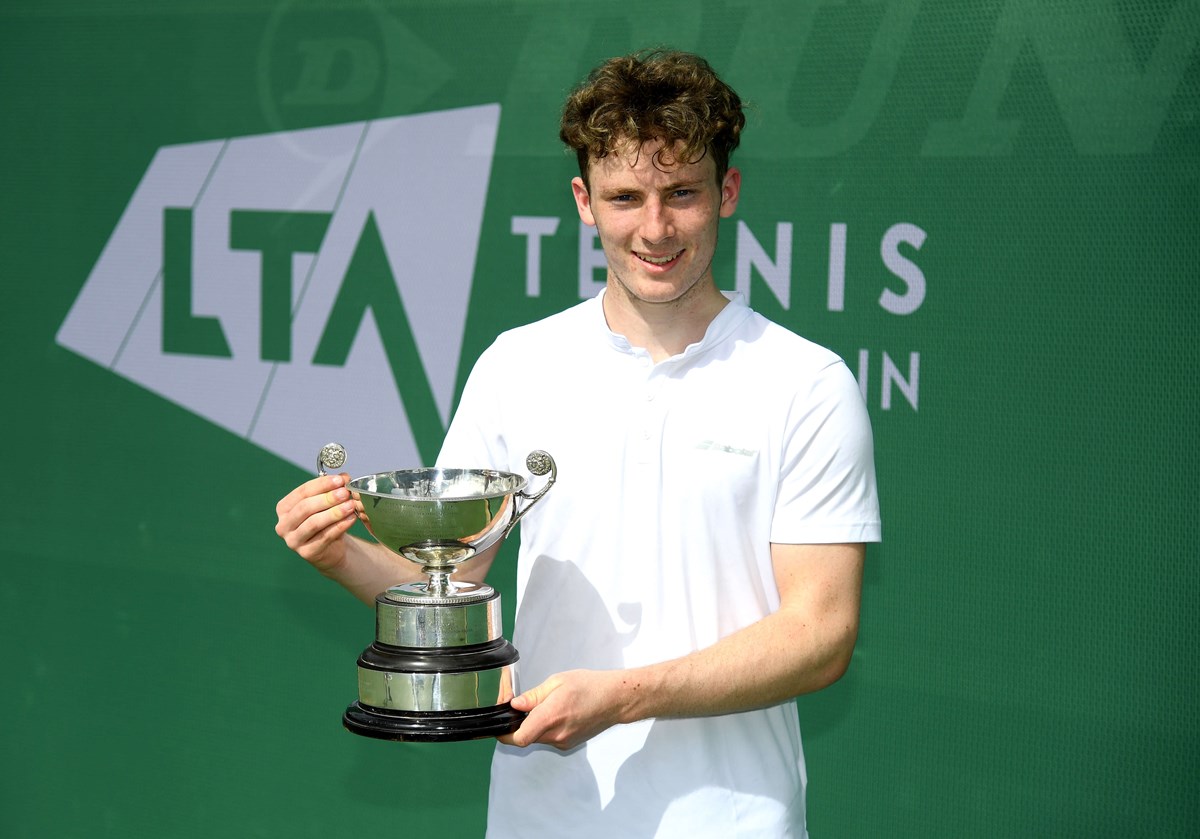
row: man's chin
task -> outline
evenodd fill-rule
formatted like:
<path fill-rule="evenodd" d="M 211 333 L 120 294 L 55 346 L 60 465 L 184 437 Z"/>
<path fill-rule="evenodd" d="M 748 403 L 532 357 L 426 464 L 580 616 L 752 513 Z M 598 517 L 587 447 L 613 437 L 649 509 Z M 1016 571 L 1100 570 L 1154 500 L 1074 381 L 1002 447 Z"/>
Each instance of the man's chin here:
<path fill-rule="evenodd" d="M 667 281 L 644 278 L 633 282 L 617 281 L 618 293 L 629 300 L 652 305 L 662 305 L 675 303 L 686 296 L 694 288 L 695 284 L 682 287 L 676 283 Z"/>

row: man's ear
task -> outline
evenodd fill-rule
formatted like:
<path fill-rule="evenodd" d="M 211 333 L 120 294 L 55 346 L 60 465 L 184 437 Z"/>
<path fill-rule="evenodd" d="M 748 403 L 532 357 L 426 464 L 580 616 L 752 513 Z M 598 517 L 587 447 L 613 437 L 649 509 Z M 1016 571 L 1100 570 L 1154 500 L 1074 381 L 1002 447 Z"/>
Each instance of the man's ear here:
<path fill-rule="evenodd" d="M 740 193 L 741 177 L 740 170 L 731 167 L 725 174 L 721 187 L 721 196 L 720 217 L 730 217 L 736 209 Z"/>
<path fill-rule="evenodd" d="M 596 223 L 590 205 L 590 196 L 582 178 L 577 176 L 571 180 L 572 189 L 580 219 L 585 224 L 593 227 Z"/>

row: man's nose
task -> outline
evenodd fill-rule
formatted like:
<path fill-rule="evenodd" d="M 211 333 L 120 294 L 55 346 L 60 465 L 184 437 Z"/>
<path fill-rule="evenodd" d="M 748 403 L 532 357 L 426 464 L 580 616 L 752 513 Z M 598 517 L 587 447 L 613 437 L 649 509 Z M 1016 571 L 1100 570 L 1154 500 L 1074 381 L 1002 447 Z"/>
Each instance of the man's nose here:
<path fill-rule="evenodd" d="M 656 243 L 664 241 L 674 235 L 674 226 L 671 212 L 661 200 L 650 200 L 645 205 L 641 228 L 641 235 L 647 243 Z"/>

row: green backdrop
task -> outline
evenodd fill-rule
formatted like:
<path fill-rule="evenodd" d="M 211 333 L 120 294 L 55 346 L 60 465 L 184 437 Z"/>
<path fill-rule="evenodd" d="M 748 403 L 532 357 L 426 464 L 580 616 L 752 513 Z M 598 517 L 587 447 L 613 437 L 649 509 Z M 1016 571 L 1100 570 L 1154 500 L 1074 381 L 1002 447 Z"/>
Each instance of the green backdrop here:
<path fill-rule="evenodd" d="M 569 306 L 592 279 L 567 186 L 574 164 L 556 144 L 557 109 L 568 87 L 602 57 L 660 43 L 703 53 L 755 107 L 736 161 L 745 176 L 740 210 L 723 228 L 718 282 L 746 292 L 753 307 L 842 354 L 861 381 L 874 424 L 886 540 L 869 551 L 861 639 L 847 677 L 799 703 L 810 771 L 810 827 L 815 837 L 1195 836 L 1200 830 L 1198 479 L 1200 383 L 1200 4 L 1192 0 L 859 0 L 642 3 L 484 2 L 9 0 L 0 6 L 0 264 L 6 300 L 0 385 L 7 474 L 0 514 L 0 836 L 12 837 L 480 835 L 490 744 L 400 745 L 355 738 L 340 728 L 340 712 L 355 695 L 354 659 L 371 638 L 373 615 L 292 556 L 273 533 L 275 501 L 312 469 L 259 437 L 214 421 L 187 400 L 222 408 L 226 394 L 199 372 L 204 350 L 162 355 L 159 384 L 83 354 L 66 339 L 67 314 L 101 311 L 81 296 L 161 148 L 499 105 L 476 235 L 450 228 L 429 246 L 436 260 L 477 245 L 466 306 L 445 315 L 463 335 L 448 381 L 459 388 L 473 360 L 499 330 Z M 363 382 L 330 410 L 370 418 L 398 461 L 437 447 L 439 412 L 417 408 L 434 381 L 405 341 L 425 317 L 383 337 L 397 376 Z M 190 324 L 207 322 L 203 301 L 224 275 L 204 260 L 235 245 L 196 231 Z M 337 434 L 336 422 L 291 410 L 292 434 L 313 452 Z M 155 278 L 173 214 L 130 246 Z M 431 170 L 432 196 L 408 190 L 394 198 L 419 216 L 426 200 L 455 201 L 437 186 L 457 165 Z M 497 572 L 511 622 L 513 544 Z M 299 346 L 272 368 L 281 377 L 309 362 Z M 360 264 L 362 276 L 402 275 L 402 263 Z M 119 270 L 94 300 L 115 300 L 124 281 Z M 366 472 L 417 464 L 359 464 Z M 266 196 L 260 209 L 294 210 Z M 439 276 L 423 280 L 435 300 Z"/>

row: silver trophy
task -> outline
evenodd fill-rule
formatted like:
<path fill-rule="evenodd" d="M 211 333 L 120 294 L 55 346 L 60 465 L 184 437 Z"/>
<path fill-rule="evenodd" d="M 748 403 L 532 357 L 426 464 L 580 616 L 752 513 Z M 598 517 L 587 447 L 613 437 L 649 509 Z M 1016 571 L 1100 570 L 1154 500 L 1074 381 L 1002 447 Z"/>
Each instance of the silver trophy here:
<path fill-rule="evenodd" d="M 452 579 L 456 566 L 496 544 L 553 485 L 558 472 L 551 456 L 537 450 L 529 455 L 525 465 L 534 476 L 549 476 L 536 493 L 526 493 L 527 480 L 516 474 L 485 469 L 422 468 L 372 474 L 352 480 L 349 487 L 360 507 L 359 517 L 379 544 L 421 567 L 427 579 L 391 587 L 376 597 L 376 639 L 358 659 L 358 698 L 343 714 L 344 727 L 355 733 L 380 739 L 428 742 L 466 740 L 514 732 L 525 715 L 499 699 L 503 685 L 511 685 L 518 650 L 503 637 L 500 596 L 491 586 Z M 347 461 L 344 447 L 333 442 L 320 450 L 317 473 L 339 468 Z"/>

